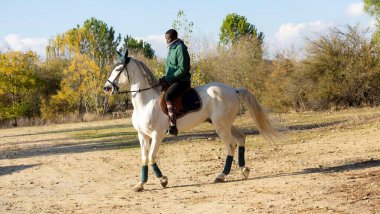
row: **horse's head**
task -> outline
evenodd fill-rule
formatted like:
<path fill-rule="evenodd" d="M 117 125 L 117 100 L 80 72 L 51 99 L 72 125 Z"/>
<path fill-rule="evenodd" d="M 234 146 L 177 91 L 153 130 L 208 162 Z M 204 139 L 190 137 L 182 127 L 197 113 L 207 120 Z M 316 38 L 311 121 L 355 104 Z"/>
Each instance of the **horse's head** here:
<path fill-rule="evenodd" d="M 103 90 L 112 94 L 117 94 L 119 91 L 119 87 L 127 84 L 129 78 L 128 75 L 123 72 L 126 68 L 127 67 L 129 62 L 130 62 L 130 57 L 128 57 L 128 50 L 127 48 L 124 54 L 121 54 L 118 50 L 117 52 L 119 56 L 119 59 L 112 71 L 104 86 Z"/>

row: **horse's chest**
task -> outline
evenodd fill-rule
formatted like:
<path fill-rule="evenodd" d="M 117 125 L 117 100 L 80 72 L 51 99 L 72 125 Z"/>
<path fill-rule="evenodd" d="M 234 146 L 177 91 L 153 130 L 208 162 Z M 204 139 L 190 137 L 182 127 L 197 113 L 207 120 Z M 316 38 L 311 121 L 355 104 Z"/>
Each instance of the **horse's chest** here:
<path fill-rule="evenodd" d="M 134 127 L 138 132 L 147 134 L 150 133 L 153 125 L 152 117 L 148 117 L 148 115 L 146 114 L 133 114 L 132 118 L 132 122 Z"/>

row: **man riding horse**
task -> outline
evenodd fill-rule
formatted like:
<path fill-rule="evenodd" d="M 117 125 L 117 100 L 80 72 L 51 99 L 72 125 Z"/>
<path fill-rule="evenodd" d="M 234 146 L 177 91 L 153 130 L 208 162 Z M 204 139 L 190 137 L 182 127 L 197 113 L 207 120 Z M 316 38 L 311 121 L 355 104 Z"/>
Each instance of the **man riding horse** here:
<path fill-rule="evenodd" d="M 169 135 L 178 135 L 178 130 L 176 124 L 176 116 L 175 111 L 180 107 L 175 105 L 175 100 L 183 94 L 186 90 L 190 89 L 191 85 L 190 80 L 191 76 L 190 71 L 190 57 L 188 52 L 187 47 L 182 40 L 178 38 L 178 34 L 176 30 L 170 28 L 165 34 L 166 41 L 169 49 L 168 54 L 165 65 L 165 76 L 161 77 L 159 81 L 162 84 L 168 84 L 169 86 L 165 94 L 165 99 L 168 111 L 170 123 L 169 127 L 166 133 Z"/>
<path fill-rule="evenodd" d="M 188 130 L 206 121 L 211 122 L 221 141 L 225 143 L 226 153 L 225 169 L 216 176 L 215 182 L 224 182 L 231 169 L 236 148 L 238 148 L 238 166 L 245 179 L 249 178 L 250 170 L 245 164 L 245 134 L 233 125 L 242 103 L 247 107 L 259 130 L 267 140 L 273 140 L 279 137 L 270 120 L 254 95 L 244 88 L 234 88 L 218 82 L 214 82 L 196 87 L 192 90 L 186 90 L 190 85 L 190 58 L 182 41 L 177 39 L 177 34 L 173 31 L 169 30 L 166 36 L 169 46 L 169 52 L 166 64 L 166 75 L 160 79 L 162 83 L 166 82 L 170 84 L 166 97 L 167 103 L 171 109 L 170 124 L 161 104 L 160 85 L 153 73 L 143 62 L 128 56 L 127 49 L 120 57 L 119 63 L 115 65 L 103 88 L 105 92 L 109 92 L 113 94 L 122 93 L 118 89 L 124 89 L 129 86 L 131 90 L 123 91 L 123 93 L 131 93 L 132 104 L 134 108 L 132 116 L 132 123 L 137 132 L 141 148 L 141 180 L 132 188 L 137 192 L 142 191 L 148 180 L 148 165 L 150 164 L 156 176 L 164 188 L 168 185 L 168 178 L 161 171 L 157 163 L 158 151 L 161 143 L 165 136 L 165 128 L 169 126 L 168 132 L 176 134 L 177 130 L 182 131 Z M 178 121 L 174 114 L 176 106 L 180 110 L 180 104 L 173 104 L 180 100 L 175 97 L 181 97 L 182 110 L 189 110 L 189 106 L 195 103 L 202 104 L 183 115 L 178 114 Z M 196 97 L 198 101 L 194 101 L 192 97 Z M 193 94 L 197 96 L 188 96 Z"/>

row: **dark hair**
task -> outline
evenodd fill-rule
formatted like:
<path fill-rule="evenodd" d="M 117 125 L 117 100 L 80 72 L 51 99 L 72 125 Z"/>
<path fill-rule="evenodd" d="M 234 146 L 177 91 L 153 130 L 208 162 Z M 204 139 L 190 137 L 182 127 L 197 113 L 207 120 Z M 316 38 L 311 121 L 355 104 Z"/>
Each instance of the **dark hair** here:
<path fill-rule="evenodd" d="M 176 30 L 174 29 L 170 29 L 164 34 L 167 35 L 167 34 L 171 36 L 169 37 L 172 39 L 177 39 L 178 38 L 178 34 Z"/>

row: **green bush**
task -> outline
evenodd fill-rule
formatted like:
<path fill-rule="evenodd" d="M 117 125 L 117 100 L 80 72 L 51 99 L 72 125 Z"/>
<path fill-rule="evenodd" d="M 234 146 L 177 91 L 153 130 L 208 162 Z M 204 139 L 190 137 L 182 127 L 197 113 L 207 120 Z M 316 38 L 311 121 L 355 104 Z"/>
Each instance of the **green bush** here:
<path fill-rule="evenodd" d="M 344 31 L 336 28 L 332 29 L 329 35 L 320 37 L 317 40 L 311 41 L 307 49 L 307 54 L 305 59 L 301 62 L 299 67 L 295 73 L 299 87 L 297 87 L 298 101 L 307 108 L 315 110 L 353 106 L 378 105 L 380 100 L 379 81 L 380 76 L 379 49 L 372 43 L 371 43 L 366 31 L 361 30 L 358 26 L 353 27 L 347 26 Z"/>

